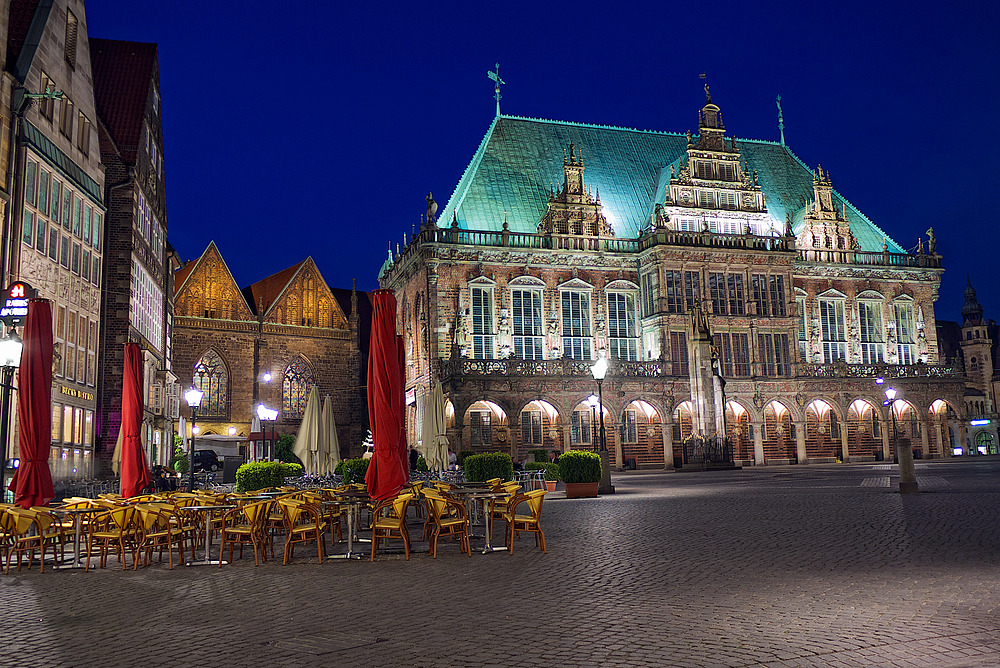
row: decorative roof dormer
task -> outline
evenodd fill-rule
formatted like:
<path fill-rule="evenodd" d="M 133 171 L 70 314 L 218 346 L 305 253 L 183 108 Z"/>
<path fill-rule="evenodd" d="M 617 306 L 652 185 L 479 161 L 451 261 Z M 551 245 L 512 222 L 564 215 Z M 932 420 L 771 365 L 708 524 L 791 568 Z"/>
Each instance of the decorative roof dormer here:
<path fill-rule="evenodd" d="M 599 237 L 614 237 L 614 232 L 603 213 L 599 192 L 591 193 L 584 186 L 584 165 L 582 154 L 577 155 L 575 144 L 570 144 L 568 155 L 564 154 L 564 183 L 559 192 L 551 192 L 546 212 L 537 226 L 539 233 Z"/>
<path fill-rule="evenodd" d="M 847 261 L 847 257 L 840 257 L 844 252 L 853 250 L 859 247 L 858 243 L 851 230 L 846 214 L 846 205 L 842 203 L 839 208 L 834 200 L 829 172 L 825 172 L 819 164 L 813 179 L 814 197 L 807 205 L 802 229 L 798 235 L 796 245 L 799 250 L 813 251 L 808 259 L 823 261 Z"/>
<path fill-rule="evenodd" d="M 699 111 L 699 136 L 693 139 L 689 131 L 686 154 L 669 167 L 670 177 L 666 190 L 663 211 L 673 228 L 682 231 L 746 234 L 769 236 L 781 234 L 784 230 L 769 217 L 756 172 L 750 172 L 741 158 L 741 151 L 735 139 L 726 137 L 720 108 L 712 102 L 710 93 L 706 85 L 706 103 Z"/>

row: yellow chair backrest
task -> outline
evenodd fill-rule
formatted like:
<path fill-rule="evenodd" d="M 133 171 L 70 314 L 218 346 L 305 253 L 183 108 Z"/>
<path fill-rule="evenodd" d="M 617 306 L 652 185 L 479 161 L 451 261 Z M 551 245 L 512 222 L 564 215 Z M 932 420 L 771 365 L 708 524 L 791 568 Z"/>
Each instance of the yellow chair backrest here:
<path fill-rule="evenodd" d="M 534 490 L 524 494 L 532 516 L 537 519 L 540 515 L 544 495 L 547 493 L 547 490 Z"/>
<path fill-rule="evenodd" d="M 289 525 L 295 525 L 298 521 L 303 509 L 305 502 L 301 500 L 290 498 L 281 498 L 278 502 Z"/>
<path fill-rule="evenodd" d="M 244 505 L 241 509 L 249 524 L 253 525 L 258 523 L 268 516 L 270 501 L 266 500 Z"/>
<path fill-rule="evenodd" d="M 414 495 L 410 493 L 404 493 L 406 494 L 401 494 L 394 499 L 392 504 L 393 510 L 396 516 L 402 519 L 405 515 L 408 503 L 414 498 Z"/>
<path fill-rule="evenodd" d="M 111 520 L 119 529 L 126 530 L 136 522 L 137 515 L 137 511 L 135 507 L 118 507 L 111 510 Z"/>
<path fill-rule="evenodd" d="M 37 513 L 17 507 L 7 509 L 8 524 L 7 528 L 13 535 L 25 535 L 35 523 Z"/>

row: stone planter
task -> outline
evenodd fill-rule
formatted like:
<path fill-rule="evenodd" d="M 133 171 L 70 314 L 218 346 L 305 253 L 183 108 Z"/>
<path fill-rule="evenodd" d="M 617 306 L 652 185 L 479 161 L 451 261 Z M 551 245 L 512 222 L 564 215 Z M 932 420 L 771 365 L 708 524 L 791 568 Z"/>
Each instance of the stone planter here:
<path fill-rule="evenodd" d="M 566 498 L 586 498 L 598 496 L 599 482 L 593 482 L 591 483 L 564 483 L 566 491 Z"/>

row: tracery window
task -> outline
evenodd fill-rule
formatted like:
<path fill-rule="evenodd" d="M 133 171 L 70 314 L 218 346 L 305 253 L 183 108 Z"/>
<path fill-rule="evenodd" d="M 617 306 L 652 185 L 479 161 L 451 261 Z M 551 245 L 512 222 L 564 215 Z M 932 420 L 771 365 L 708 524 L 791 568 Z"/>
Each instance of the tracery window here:
<path fill-rule="evenodd" d="M 209 349 L 198 361 L 195 366 L 193 380 L 194 386 L 204 394 L 198 410 L 199 416 L 212 417 L 228 417 L 228 372 L 224 362 L 217 352 Z"/>
<path fill-rule="evenodd" d="M 282 388 L 282 412 L 284 417 L 290 419 L 297 419 L 302 417 L 311 387 L 315 384 L 313 373 L 309 365 L 301 357 L 296 359 L 285 369 Z"/>

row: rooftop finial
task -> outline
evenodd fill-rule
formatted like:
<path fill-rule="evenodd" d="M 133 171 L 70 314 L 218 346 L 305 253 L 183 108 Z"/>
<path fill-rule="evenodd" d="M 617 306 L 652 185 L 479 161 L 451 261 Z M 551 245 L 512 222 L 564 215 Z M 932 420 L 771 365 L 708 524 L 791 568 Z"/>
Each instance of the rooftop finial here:
<path fill-rule="evenodd" d="M 778 111 L 778 122 L 780 137 L 780 143 L 783 147 L 785 144 L 784 134 L 783 132 L 784 130 L 783 113 L 781 105 L 781 97 L 779 93 L 776 98 L 776 103 Z"/>
<path fill-rule="evenodd" d="M 499 63 L 495 63 L 495 71 L 487 71 L 487 76 L 495 82 L 496 117 L 500 117 L 500 102 L 501 96 L 500 89 L 501 85 L 505 85 L 505 82 L 499 77 Z"/>
<path fill-rule="evenodd" d="M 704 89 L 706 96 L 706 104 L 711 104 L 712 102 L 709 85 L 707 81 L 707 75 L 708 74 L 704 73 L 699 74 L 699 78 L 705 81 L 704 85 Z"/>

